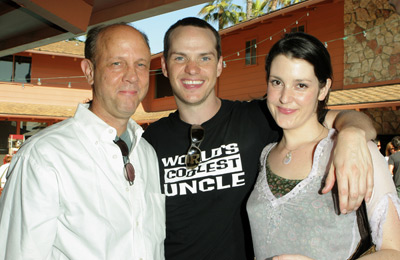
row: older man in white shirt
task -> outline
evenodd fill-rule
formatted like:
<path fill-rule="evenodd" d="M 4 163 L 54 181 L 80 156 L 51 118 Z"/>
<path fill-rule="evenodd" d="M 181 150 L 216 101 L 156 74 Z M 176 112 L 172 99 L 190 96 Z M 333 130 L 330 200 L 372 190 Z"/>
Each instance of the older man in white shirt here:
<path fill-rule="evenodd" d="M 128 25 L 117 24 L 93 29 L 88 33 L 85 50 L 85 58 L 80 66 L 93 89 L 93 99 L 89 104 L 79 105 L 74 117 L 46 129 L 28 140 L 15 156 L 10 167 L 10 174 L 0 202 L 0 259 L 119 259 L 164 259 L 165 217 L 165 199 L 160 190 L 157 158 L 154 149 L 141 137 L 143 130 L 131 117 L 148 90 L 149 78 L 150 52 L 146 36 Z"/>

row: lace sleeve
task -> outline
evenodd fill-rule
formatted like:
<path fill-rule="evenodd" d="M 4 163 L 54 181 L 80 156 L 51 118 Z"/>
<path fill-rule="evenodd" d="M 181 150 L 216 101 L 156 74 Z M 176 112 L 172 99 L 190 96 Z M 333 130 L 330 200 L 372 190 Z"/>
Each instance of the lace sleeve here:
<path fill-rule="evenodd" d="M 397 195 L 398 194 L 388 193 L 382 199 L 378 204 L 375 209 L 372 216 L 369 220 L 372 234 L 372 237 L 373 241 L 377 248 L 377 250 L 380 250 L 382 244 L 383 234 L 383 226 L 386 220 L 388 208 L 389 199 L 391 200 L 395 207 L 398 214 L 400 218 L 400 200 Z"/>
<path fill-rule="evenodd" d="M 393 203 L 400 218 L 400 200 L 398 197 L 395 186 L 388 167 L 387 163 L 385 159 L 380 153 L 376 146 L 373 142 L 369 142 L 368 145 L 372 157 L 374 169 L 374 187 L 372 197 L 369 203 L 367 203 L 367 211 L 372 233 L 372 238 L 379 251 L 382 243 L 383 229 L 387 214 L 389 200 L 390 198 Z"/>

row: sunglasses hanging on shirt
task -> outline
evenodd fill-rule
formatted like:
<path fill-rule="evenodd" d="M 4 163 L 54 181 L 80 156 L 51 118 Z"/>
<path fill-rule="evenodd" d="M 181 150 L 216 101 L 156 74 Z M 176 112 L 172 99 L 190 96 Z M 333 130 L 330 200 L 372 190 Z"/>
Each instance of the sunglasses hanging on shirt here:
<path fill-rule="evenodd" d="M 201 156 L 201 151 L 199 147 L 202 141 L 203 141 L 204 135 L 205 132 L 203 127 L 199 125 L 192 125 L 190 131 L 190 138 L 191 144 L 188 150 L 185 160 L 186 168 L 189 169 L 193 169 L 197 167 L 200 163 L 202 159 Z"/>
<path fill-rule="evenodd" d="M 113 143 L 117 144 L 121 151 L 123 157 L 124 163 L 124 174 L 126 179 L 132 187 L 133 183 L 134 185 L 135 175 L 135 170 L 133 166 L 130 162 L 129 157 L 129 149 L 127 145 L 122 139 L 119 139 Z"/>

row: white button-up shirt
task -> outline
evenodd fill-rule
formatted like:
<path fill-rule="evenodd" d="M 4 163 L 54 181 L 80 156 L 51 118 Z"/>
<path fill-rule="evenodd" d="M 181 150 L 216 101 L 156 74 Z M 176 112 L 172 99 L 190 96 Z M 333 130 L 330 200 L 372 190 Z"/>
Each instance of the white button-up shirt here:
<path fill-rule="evenodd" d="M 21 259 L 79 259 L 92 260 L 109 259 L 138 259 L 149 260 L 164 259 L 165 217 L 165 197 L 161 194 L 157 159 L 155 151 L 141 136 L 143 129 L 132 120 L 129 121 L 127 130 L 132 141 L 130 160 L 134 167 L 136 176 L 134 185 L 130 186 L 124 175 L 124 167 L 121 151 L 113 141 L 116 136 L 116 129 L 111 127 L 87 109 L 87 105 L 79 105 L 74 117 L 47 128 L 25 142 L 13 159 L 10 167 L 8 179 L 0 201 L 0 259 L 14 260 Z"/>

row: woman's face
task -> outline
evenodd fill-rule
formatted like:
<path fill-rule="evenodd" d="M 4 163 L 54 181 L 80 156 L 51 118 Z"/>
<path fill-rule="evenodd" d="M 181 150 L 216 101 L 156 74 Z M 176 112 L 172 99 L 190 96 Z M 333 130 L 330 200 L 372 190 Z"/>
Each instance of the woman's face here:
<path fill-rule="evenodd" d="M 317 119 L 317 115 L 316 111 L 318 106 L 318 101 L 325 98 L 331 85 L 331 80 L 327 78 L 327 84 L 321 89 L 319 81 L 315 74 L 313 65 L 303 59 L 291 58 L 281 54 L 274 58 L 271 65 L 270 74 L 267 91 L 267 99 L 268 107 L 273 117 L 279 126 L 283 129 L 292 129 L 300 127 L 310 122 Z"/>

